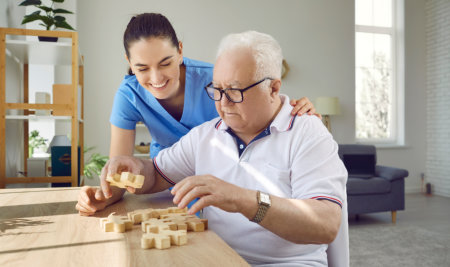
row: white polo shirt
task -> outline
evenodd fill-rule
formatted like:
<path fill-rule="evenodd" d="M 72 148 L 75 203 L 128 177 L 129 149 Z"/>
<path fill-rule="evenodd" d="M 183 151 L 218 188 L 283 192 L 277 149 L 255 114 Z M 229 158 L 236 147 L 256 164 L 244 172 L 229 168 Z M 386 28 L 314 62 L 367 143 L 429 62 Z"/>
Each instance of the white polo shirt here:
<path fill-rule="evenodd" d="M 219 118 L 214 119 L 194 128 L 171 147 L 162 151 L 154 159 L 154 164 L 160 174 L 168 181 L 173 184 L 188 176 L 209 174 L 225 181 L 247 189 L 258 190 L 280 197 L 292 199 L 327 199 L 340 205 L 346 198 L 346 190 L 347 171 L 338 156 L 338 145 L 318 117 L 305 115 L 300 117 L 289 115 L 292 109 L 287 96 L 281 95 L 283 106 L 271 125 L 257 138 L 239 152 L 239 143 L 229 131 L 224 121 Z M 282 266 L 305 264 L 309 266 L 327 266 L 326 245 L 297 245 L 276 235 L 257 224 L 250 221 L 240 213 L 229 213 L 214 207 L 208 207 L 203 210 L 204 217 L 209 220 L 209 228 L 215 232 L 252 265 L 271 264 Z"/>

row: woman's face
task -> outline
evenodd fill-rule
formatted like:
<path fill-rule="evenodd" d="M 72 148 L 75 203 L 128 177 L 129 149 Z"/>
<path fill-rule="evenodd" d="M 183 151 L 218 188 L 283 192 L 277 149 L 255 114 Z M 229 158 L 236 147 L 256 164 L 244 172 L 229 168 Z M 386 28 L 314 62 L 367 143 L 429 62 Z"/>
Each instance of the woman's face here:
<path fill-rule="evenodd" d="M 182 46 L 180 42 L 179 49 L 172 44 L 168 38 L 158 38 L 152 37 L 147 39 L 141 39 L 130 44 L 129 51 L 130 57 L 128 59 L 129 64 L 139 83 L 146 89 L 156 98 L 162 100 L 168 100 L 173 97 L 179 92 L 180 82 L 180 66 L 183 60 L 182 53 Z"/>

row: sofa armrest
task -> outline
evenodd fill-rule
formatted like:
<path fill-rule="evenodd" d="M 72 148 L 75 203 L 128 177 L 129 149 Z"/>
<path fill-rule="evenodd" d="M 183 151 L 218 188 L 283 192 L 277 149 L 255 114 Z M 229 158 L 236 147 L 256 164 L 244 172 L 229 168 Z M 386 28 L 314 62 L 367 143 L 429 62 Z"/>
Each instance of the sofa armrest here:
<path fill-rule="evenodd" d="M 377 165 L 376 164 L 375 171 L 376 176 L 380 177 L 385 178 L 391 181 L 402 179 L 408 176 L 409 174 L 407 170 L 398 168 L 385 166 Z"/>

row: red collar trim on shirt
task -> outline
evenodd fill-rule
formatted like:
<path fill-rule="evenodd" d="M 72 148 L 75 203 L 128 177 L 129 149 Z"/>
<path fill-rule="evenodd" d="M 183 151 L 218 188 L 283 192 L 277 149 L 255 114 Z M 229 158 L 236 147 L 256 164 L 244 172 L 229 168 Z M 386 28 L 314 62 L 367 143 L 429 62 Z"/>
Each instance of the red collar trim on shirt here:
<path fill-rule="evenodd" d="M 220 129 L 219 128 L 222 123 L 222 119 L 219 119 L 219 120 L 215 125 L 216 130 Z"/>

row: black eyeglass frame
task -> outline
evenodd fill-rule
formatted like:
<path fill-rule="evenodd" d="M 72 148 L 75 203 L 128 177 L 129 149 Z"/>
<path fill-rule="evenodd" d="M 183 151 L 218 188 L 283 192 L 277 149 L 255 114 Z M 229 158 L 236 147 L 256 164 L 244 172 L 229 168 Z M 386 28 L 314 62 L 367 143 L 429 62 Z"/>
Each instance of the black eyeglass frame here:
<path fill-rule="evenodd" d="M 209 98 L 214 101 L 221 101 L 224 93 L 230 102 L 236 103 L 240 103 L 243 102 L 244 98 L 243 93 L 246 91 L 267 80 L 273 80 L 275 79 L 268 77 L 266 77 L 261 80 L 243 89 L 233 88 L 227 88 L 223 89 L 217 88 L 212 86 L 212 82 L 211 82 L 206 86 L 204 88 Z M 231 99 L 227 92 L 230 90 L 235 91 L 239 91 L 241 94 L 241 101 L 235 101 Z M 208 91 L 208 88 L 211 88 L 220 92 L 220 98 L 216 100 L 217 99 L 212 98 Z"/>

